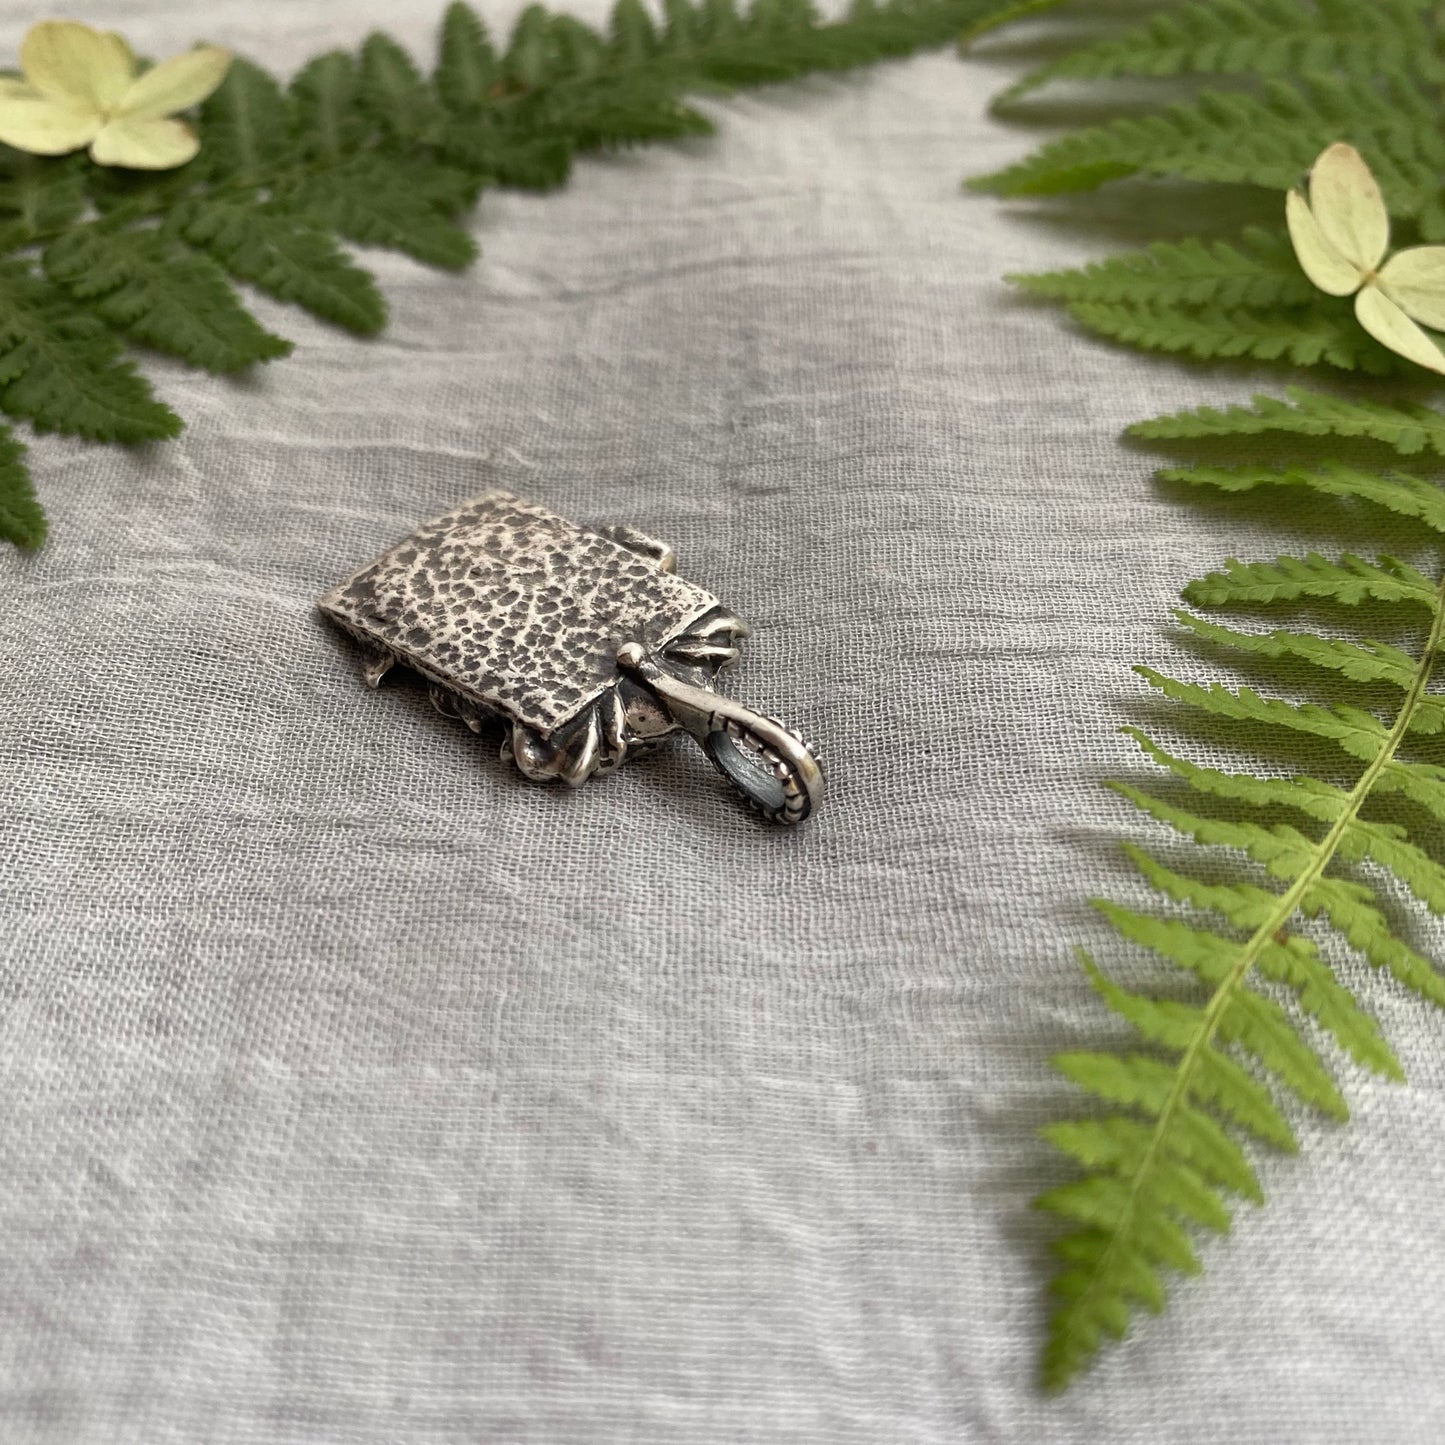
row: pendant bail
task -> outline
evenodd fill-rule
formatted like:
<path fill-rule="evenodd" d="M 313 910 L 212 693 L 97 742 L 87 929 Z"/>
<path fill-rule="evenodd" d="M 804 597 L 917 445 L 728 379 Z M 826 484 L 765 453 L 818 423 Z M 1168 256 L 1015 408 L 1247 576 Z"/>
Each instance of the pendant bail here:
<path fill-rule="evenodd" d="M 777 719 L 759 713 L 714 692 L 691 685 L 663 667 L 636 642 L 628 642 L 617 653 L 617 665 L 655 695 L 673 720 L 697 740 L 712 763 L 766 820 L 791 826 L 805 821 L 824 797 L 824 778 L 817 760 L 803 739 Z"/>

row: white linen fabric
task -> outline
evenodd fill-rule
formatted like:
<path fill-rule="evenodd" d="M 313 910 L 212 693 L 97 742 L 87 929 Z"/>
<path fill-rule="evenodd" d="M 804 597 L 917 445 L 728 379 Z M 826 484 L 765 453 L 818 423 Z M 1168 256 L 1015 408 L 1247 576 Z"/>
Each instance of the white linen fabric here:
<path fill-rule="evenodd" d="M 1356 1118 L 1345 1128 L 1301 1119 L 1302 1155 L 1261 1161 L 1269 1207 L 1241 1206 L 1232 1240 L 1203 1243 L 1207 1268 L 1062 1400 L 1036 1390 L 1052 1222 L 1028 1200 L 1069 1173 L 1035 1129 L 1082 1106 L 1046 1066 L 1053 1051 L 1121 1040 L 1073 958 L 1076 945 L 1136 968 L 1088 906 L 1090 895 L 1140 896 L 1113 840 L 1160 837 L 1099 783 L 1140 763 L 1118 728 L 1146 707 L 1129 662 L 1190 665 L 1167 621 L 1181 584 L 1229 554 L 1270 555 L 1286 546 L 1270 504 L 1197 509 L 1158 489 L 1120 428 L 1156 411 L 1246 397 L 1258 376 L 1189 369 L 1112 348 L 1009 292 L 1003 273 L 1074 263 L 1128 238 L 1134 191 L 1103 201 L 1087 235 L 958 186 L 1024 152 L 1034 137 L 985 113 L 1018 64 L 1006 44 L 968 63 L 942 52 L 856 74 L 706 101 L 717 137 L 584 160 L 562 194 L 487 193 L 474 219 L 484 258 L 461 277 L 370 253 L 393 309 L 387 333 L 365 343 L 258 298 L 297 353 L 238 382 L 147 359 L 146 370 L 190 424 L 177 442 L 131 451 L 43 438 L 31 453 L 54 538 L 35 558 L 0 554 L 0 838 L 0 1437 L 10 1445 L 223 1445 L 574 1442 L 1430 1442 L 1445 1436 L 1444 1023 L 1335 950 L 1397 1045 L 1411 1083 L 1391 1088 L 1342 1069 Z M 527 783 L 405 682 L 366 691 L 353 647 L 314 612 L 316 595 L 424 519 L 498 485 L 580 520 L 624 521 L 676 545 L 682 570 L 755 624 L 730 692 L 793 722 L 821 747 L 832 795 L 796 836 L 758 826 L 687 741 L 572 794 Z M 381 25 L 428 59 L 442 2 L 220 0 L 206 7 L 134 0 L 85 12 L 155 55 L 204 37 L 283 72 Z M 34 11 L 10 2 L 0 12 L 0 53 L 12 55 Z"/>

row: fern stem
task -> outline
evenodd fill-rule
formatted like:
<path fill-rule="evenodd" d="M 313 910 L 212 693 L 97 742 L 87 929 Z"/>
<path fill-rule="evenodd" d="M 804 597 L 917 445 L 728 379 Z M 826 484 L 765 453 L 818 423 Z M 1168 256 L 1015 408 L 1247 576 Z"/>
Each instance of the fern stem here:
<path fill-rule="evenodd" d="M 1364 768 L 1338 816 L 1316 846 L 1309 864 L 1279 897 L 1277 903 L 1241 948 L 1237 960 L 1217 986 L 1202 1014 L 1200 1027 L 1182 1055 L 1165 1100 L 1155 1120 L 1150 1138 L 1130 1180 L 1126 1202 L 1106 1247 L 1095 1264 L 1090 1285 L 1071 1307 L 1081 1313 L 1109 1272 L 1115 1256 L 1128 1236 L 1141 1192 L 1165 1146 L 1173 1118 L 1189 1099 L 1194 1073 L 1205 1050 L 1209 1047 L 1227 1010 L 1267 945 L 1298 910 L 1300 903 L 1332 861 L 1343 838 L 1405 738 L 1430 680 L 1445 630 L 1445 577 L 1443 573 L 1433 597 L 1431 622 L 1419 662 L 1389 734 L 1374 759 Z M 1062 1389 L 1068 1378 L 1045 1378 L 1046 1386 Z"/>

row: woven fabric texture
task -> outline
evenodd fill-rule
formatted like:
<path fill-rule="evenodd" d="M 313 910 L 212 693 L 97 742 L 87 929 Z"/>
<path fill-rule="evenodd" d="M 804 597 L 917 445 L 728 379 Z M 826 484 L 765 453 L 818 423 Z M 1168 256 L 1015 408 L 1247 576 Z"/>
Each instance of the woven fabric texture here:
<path fill-rule="evenodd" d="M 717 137 L 586 160 L 561 195 L 486 194 L 474 219 L 484 258 L 460 278 L 374 253 L 394 318 L 369 344 L 257 299 L 297 353 L 238 383 L 147 360 L 145 369 L 191 424 L 179 441 L 133 452 L 46 439 L 32 451 L 54 538 L 34 559 L 0 554 L 0 979 L 0 1437 L 9 1445 L 456 1445 L 626 1441 L 840 1445 L 966 1442 L 1433 1442 L 1445 1436 L 1444 1024 L 1381 980 L 1351 972 L 1401 1053 L 1411 1084 L 1379 1087 L 1345 1070 L 1355 1121 L 1345 1129 L 1301 1120 L 1302 1156 L 1263 1161 L 1268 1209 L 1241 1208 L 1232 1241 L 1205 1244 L 1207 1270 L 1061 1401 L 1035 1391 L 1051 1223 L 1027 1201 L 1066 1173 L 1035 1130 L 1075 1104 L 1046 1066 L 1053 1051 L 1119 1038 L 1072 958 L 1078 943 L 1118 957 L 1087 898 L 1132 887 L 1113 840 L 1150 830 L 1098 781 L 1139 764 L 1117 729 L 1145 705 L 1128 662 L 1178 662 L 1167 616 L 1181 583 L 1224 557 L 1281 550 L 1268 508 L 1198 510 L 1158 491 L 1120 428 L 1157 410 L 1246 397 L 1258 376 L 1191 371 L 1094 342 L 1002 285 L 1004 272 L 1073 263 L 1138 231 L 1127 192 L 1097 205 L 1087 234 L 959 189 L 960 177 L 1022 155 L 1032 138 L 986 116 L 986 97 L 1017 72 L 1006 51 L 964 62 L 943 52 L 856 75 L 706 101 Z M 832 794 L 797 836 L 759 827 L 687 741 L 571 794 L 527 783 L 406 681 L 365 690 L 354 647 L 314 612 L 315 596 L 425 519 L 496 486 L 581 520 L 623 521 L 676 545 L 682 570 L 754 624 L 730 692 L 795 724 L 820 746 Z M 442 2 L 219 0 L 205 7 L 133 0 L 85 12 L 161 56 L 204 34 L 282 72 L 382 25 L 427 56 Z M 0 8 L 0 53 L 12 56 L 32 9 Z"/>

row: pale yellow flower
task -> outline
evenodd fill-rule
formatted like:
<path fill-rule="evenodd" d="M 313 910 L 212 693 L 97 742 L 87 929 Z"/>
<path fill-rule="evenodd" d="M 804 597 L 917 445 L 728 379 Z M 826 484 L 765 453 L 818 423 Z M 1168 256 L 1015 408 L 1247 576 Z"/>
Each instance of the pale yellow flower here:
<path fill-rule="evenodd" d="M 20 60 L 25 80 L 0 78 L 0 141 L 32 154 L 61 155 L 89 146 L 92 159 L 101 164 L 148 170 L 170 169 L 191 160 L 200 147 L 191 126 L 172 117 L 206 99 L 223 81 L 232 56 L 225 50 L 206 45 L 166 60 L 137 76 L 138 62 L 126 41 L 115 32 L 101 32 L 76 21 L 44 21 L 31 28 L 20 46 Z"/>
<path fill-rule="evenodd" d="M 1355 296 L 1355 314 L 1363 328 L 1389 349 L 1426 368 L 1445 375 L 1445 354 L 1421 325 L 1445 330 L 1445 245 L 1415 246 L 1389 254 L 1390 226 L 1386 206 L 1375 178 L 1357 149 L 1343 142 L 1329 146 L 1316 160 L 1310 173 L 1308 198 L 1296 189 L 1287 193 L 1286 220 L 1297 258 L 1308 279 L 1331 296 Z"/>

